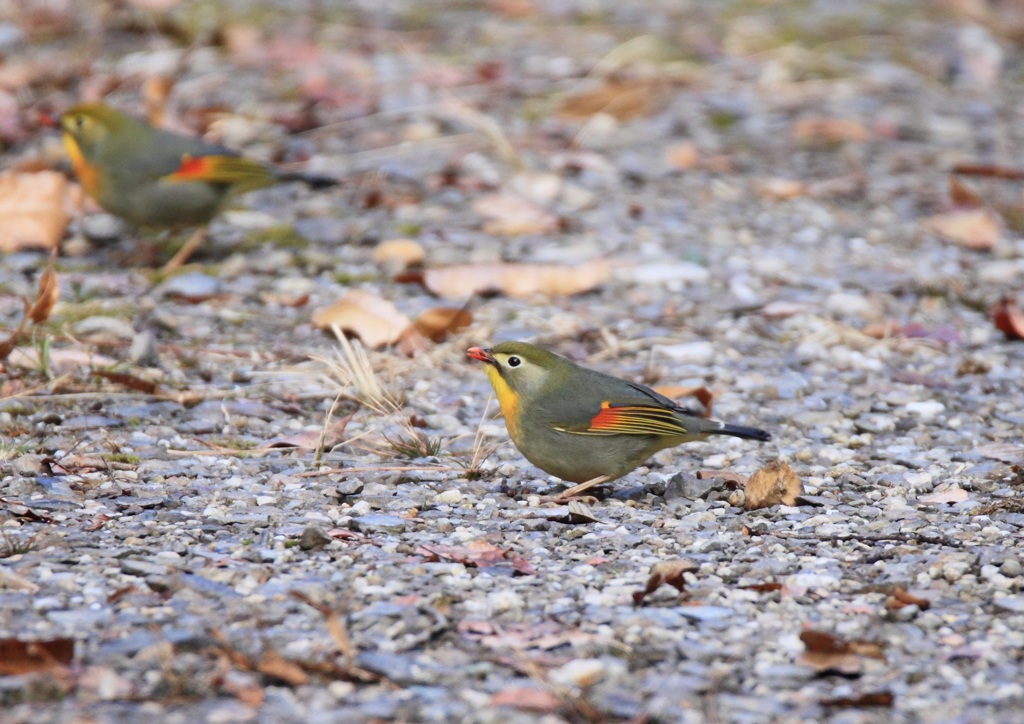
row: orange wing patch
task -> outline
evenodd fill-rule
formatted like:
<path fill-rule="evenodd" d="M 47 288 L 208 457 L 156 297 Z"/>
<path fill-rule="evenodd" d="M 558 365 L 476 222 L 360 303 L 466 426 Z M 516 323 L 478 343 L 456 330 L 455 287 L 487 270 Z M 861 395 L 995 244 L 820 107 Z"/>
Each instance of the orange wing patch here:
<path fill-rule="evenodd" d="M 177 171 L 165 176 L 165 180 L 175 182 L 192 182 L 197 181 L 233 185 L 242 190 L 259 188 L 270 185 L 275 181 L 270 171 L 260 163 L 243 157 L 226 155 L 214 155 L 196 156 L 184 155 Z"/>
<path fill-rule="evenodd" d="M 690 434 L 671 409 L 655 406 L 633 405 L 617 405 L 608 401 L 603 401 L 599 412 L 592 418 L 585 429 L 568 429 L 564 431 L 580 434 L 609 435 L 617 434 L 678 436 Z"/>

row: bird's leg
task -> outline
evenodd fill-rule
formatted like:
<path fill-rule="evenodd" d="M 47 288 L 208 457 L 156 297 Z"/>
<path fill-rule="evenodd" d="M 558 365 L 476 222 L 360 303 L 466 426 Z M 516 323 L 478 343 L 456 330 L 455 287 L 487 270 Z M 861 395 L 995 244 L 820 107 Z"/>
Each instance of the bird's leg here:
<path fill-rule="evenodd" d="M 208 227 L 204 225 L 198 228 L 192 235 L 165 265 L 160 270 L 161 275 L 165 276 L 175 271 L 183 265 L 195 251 L 205 238 Z"/>
<path fill-rule="evenodd" d="M 614 479 L 610 476 L 606 475 L 602 475 L 579 484 L 553 497 L 552 500 L 556 502 L 564 502 L 571 498 L 579 495 L 593 487 Z"/>

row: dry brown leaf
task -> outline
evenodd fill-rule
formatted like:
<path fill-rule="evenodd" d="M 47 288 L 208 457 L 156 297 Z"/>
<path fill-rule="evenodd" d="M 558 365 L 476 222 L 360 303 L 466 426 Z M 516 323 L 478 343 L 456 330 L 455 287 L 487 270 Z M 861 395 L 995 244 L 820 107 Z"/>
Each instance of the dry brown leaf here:
<path fill-rule="evenodd" d="M 769 507 L 780 504 L 791 506 L 796 505 L 796 497 L 803 493 L 802 483 L 787 463 L 781 460 L 776 460 L 756 471 L 749 477 L 744 488 L 745 498 L 744 508 L 751 510 Z"/>
<path fill-rule="evenodd" d="M 82 202 L 81 188 L 69 182 L 64 175 L 53 171 L 43 171 L 35 173 L 0 173 L 0 252 L 7 253 L 28 248 L 56 248 L 63 236 L 68 223 Z"/>
<path fill-rule="evenodd" d="M 717 470 L 708 470 L 702 469 L 696 471 L 695 475 L 699 479 L 711 479 L 718 478 L 726 481 L 728 487 L 733 487 L 740 488 L 746 483 L 747 477 L 731 471 Z"/>
<path fill-rule="evenodd" d="M 541 689 L 521 687 L 502 690 L 493 694 L 487 705 L 494 707 L 504 706 L 536 713 L 552 713 L 558 710 L 560 703 L 558 699 L 550 693 Z"/>
<path fill-rule="evenodd" d="M 58 670 L 72 663 L 74 656 L 74 640 L 70 638 L 62 638 L 38 641 L 24 641 L 14 638 L 0 639 L 0 676 L 19 675 L 40 672 Z"/>
<path fill-rule="evenodd" d="M 652 389 L 670 399 L 676 400 L 682 397 L 693 397 L 697 400 L 701 407 L 702 416 L 706 418 L 711 416 L 714 393 L 708 388 L 704 386 L 691 386 L 666 385 L 662 386 L 656 386 Z"/>
<path fill-rule="evenodd" d="M 470 326 L 473 321 L 472 313 L 464 308 L 453 308 L 440 307 L 427 310 L 417 317 L 413 324 L 417 331 L 435 343 L 440 343 L 450 336 Z"/>
<path fill-rule="evenodd" d="M 261 657 L 255 668 L 260 673 L 280 680 L 292 686 L 301 686 L 309 683 L 310 678 L 300 665 L 286 659 L 273 649 L 268 649 Z"/>
<path fill-rule="evenodd" d="M 740 587 L 746 590 L 751 590 L 762 593 L 778 591 L 784 589 L 784 584 L 776 582 L 766 582 L 768 583 L 752 584 Z"/>
<path fill-rule="evenodd" d="M 92 374 L 128 388 L 148 395 L 156 394 L 158 388 L 157 383 L 127 373 L 104 370 L 94 370 Z"/>
<path fill-rule="evenodd" d="M 146 117 L 150 124 L 159 127 L 167 127 L 165 120 L 168 99 L 175 82 L 174 78 L 163 75 L 151 75 L 143 82 L 142 94 Z"/>
<path fill-rule="evenodd" d="M 695 144 L 691 140 L 683 143 L 672 145 L 666 150 L 665 157 L 666 162 L 669 167 L 676 170 L 689 170 L 697 166 L 701 159 L 701 155 Z"/>
<path fill-rule="evenodd" d="M 685 581 L 683 575 L 687 572 L 697 570 L 698 566 L 694 562 L 684 559 L 674 559 L 656 563 L 651 568 L 651 572 L 643 590 L 633 592 L 632 597 L 635 605 L 640 605 L 646 597 L 658 589 L 661 585 L 666 584 L 673 586 L 678 592 L 683 593 L 685 586 Z"/>
<path fill-rule="evenodd" d="M 345 333 L 357 336 L 368 348 L 379 348 L 397 342 L 411 323 L 408 317 L 400 312 L 391 302 L 361 290 L 351 290 L 344 297 L 328 307 L 315 311 L 312 316 L 313 324 L 322 329 L 330 329 L 332 325 L 336 325 Z"/>
<path fill-rule="evenodd" d="M 968 499 L 969 495 L 967 491 L 960 488 L 952 488 L 947 490 L 926 495 L 921 496 L 917 499 L 923 503 L 936 505 L 953 504 L 962 502 Z"/>
<path fill-rule="evenodd" d="M 416 281 L 422 283 L 431 293 L 444 298 L 466 298 L 472 295 L 500 293 L 514 297 L 526 297 L 538 294 L 553 296 L 568 296 L 587 292 L 607 281 L 611 275 L 610 263 L 604 259 L 597 259 L 574 266 L 547 264 L 521 264 L 509 263 L 469 264 L 427 269 L 420 273 L 401 275 L 396 280 L 404 282 Z"/>
<path fill-rule="evenodd" d="M 806 649 L 796 658 L 796 663 L 802 665 L 810 667 L 821 673 L 828 672 L 833 672 L 848 676 L 861 674 L 863 664 L 859 656 L 852 651 L 850 643 L 824 632 L 809 630 L 800 633 L 800 638 Z"/>
<path fill-rule="evenodd" d="M 950 199 L 954 206 L 965 208 L 979 208 L 985 205 L 981 197 L 972 189 L 962 182 L 954 175 L 950 175 L 948 181 Z"/>
<path fill-rule="evenodd" d="M 792 129 L 793 137 L 800 141 L 809 142 L 824 142 L 847 141 L 862 142 L 868 140 L 870 136 L 869 130 L 863 123 L 851 119 L 829 118 L 809 118 L 799 120 L 794 123 Z"/>
<path fill-rule="evenodd" d="M 865 693 L 852 697 L 842 697 L 831 699 L 825 699 L 821 700 L 820 704 L 825 707 L 854 708 L 877 707 L 883 707 L 890 708 L 893 706 L 895 697 L 891 691 L 878 691 Z"/>
<path fill-rule="evenodd" d="M 339 419 L 332 424 L 324 437 L 322 430 L 301 431 L 290 435 L 275 437 L 266 443 L 267 448 L 294 448 L 310 450 L 315 450 L 320 444 L 323 435 L 323 446 L 325 450 L 329 450 L 344 441 L 344 433 L 347 426 L 355 414 L 354 412 Z"/>
<path fill-rule="evenodd" d="M 572 119 L 585 119 L 600 113 L 609 114 L 621 122 L 645 116 L 654 109 L 660 83 L 655 79 L 605 79 L 600 86 L 565 97 L 557 112 L 564 117 Z"/>
<path fill-rule="evenodd" d="M 524 557 L 508 548 L 499 547 L 484 541 L 470 541 L 466 546 L 426 545 L 417 547 L 415 554 L 435 560 L 450 560 L 471 567 L 476 567 L 482 569 L 510 564 L 513 572 L 523 575 L 533 575 L 537 572 Z"/>
<path fill-rule="evenodd" d="M 1008 340 L 1024 340 L 1024 314 L 1018 305 L 1015 297 L 1011 295 L 1003 296 L 990 310 L 989 313 L 997 329 L 1003 332 Z"/>
<path fill-rule="evenodd" d="M 488 234 L 499 236 L 515 236 L 529 234 L 545 234 L 559 229 L 559 219 L 557 215 L 537 204 L 515 193 L 509 192 L 501 192 L 482 196 L 473 202 L 472 207 L 474 211 L 487 219 L 483 226 L 483 231 Z"/>
<path fill-rule="evenodd" d="M 28 318 L 35 324 L 41 324 L 47 320 L 59 297 L 59 286 L 54 266 L 54 261 L 52 257 L 49 264 L 40 277 L 38 284 L 38 293 L 36 299 L 27 313 Z"/>
<path fill-rule="evenodd" d="M 925 228 L 947 240 L 973 250 L 984 251 L 990 250 L 997 245 L 1001 238 L 1000 220 L 994 211 L 988 208 L 960 208 L 928 217 L 921 221 Z"/>
<path fill-rule="evenodd" d="M 972 451 L 985 458 L 999 460 L 1004 462 L 1013 463 L 1020 463 L 1024 462 L 1024 445 L 1011 442 L 996 442 L 976 447 Z"/>
<path fill-rule="evenodd" d="M 773 177 L 760 181 L 756 186 L 756 192 L 762 197 L 771 200 L 786 200 L 800 196 L 805 195 L 808 190 L 807 185 L 803 182 L 798 180 L 779 177 Z"/>
<path fill-rule="evenodd" d="M 955 164 L 951 171 L 956 174 L 970 175 L 1010 180 L 1024 180 L 1024 170 L 1008 167 L 990 164 L 966 163 Z"/>
<path fill-rule="evenodd" d="M 379 243 L 374 249 L 373 258 L 376 263 L 389 269 L 392 273 L 422 264 L 425 258 L 425 252 L 422 246 L 414 240 L 401 238 L 385 240 Z"/>
<path fill-rule="evenodd" d="M 896 588 L 886 602 L 886 608 L 890 610 L 896 610 L 911 605 L 916 605 L 922 611 L 928 610 L 932 605 L 929 600 L 912 594 L 901 588 Z"/>

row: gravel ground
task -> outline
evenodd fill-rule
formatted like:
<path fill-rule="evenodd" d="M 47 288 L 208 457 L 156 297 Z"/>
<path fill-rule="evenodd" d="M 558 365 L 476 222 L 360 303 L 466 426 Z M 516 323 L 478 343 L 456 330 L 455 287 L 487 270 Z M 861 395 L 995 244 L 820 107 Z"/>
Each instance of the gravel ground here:
<path fill-rule="evenodd" d="M 233 2 L 212 19 L 184 1 L 166 16 L 109 3 L 29 3 L 0 21 L 0 50 L 37 81 L 2 97 L 27 109 L 100 93 L 134 111 L 147 78 L 174 75 L 169 106 L 186 126 L 222 107 L 238 110 L 215 134 L 256 157 L 299 161 L 345 179 L 337 190 L 314 191 L 290 184 L 251 194 L 217 220 L 190 270 L 160 282 L 141 264 L 155 240 L 96 214 L 73 224 L 58 266 L 62 298 L 36 339 L 49 339 L 49 365 L 30 359 L 40 342 L 9 359 L 0 406 L 0 641 L 74 640 L 73 664 L 0 678 L 3 721 L 725 721 L 945 722 L 1018 721 L 1024 701 L 1022 345 L 998 332 L 986 310 L 1024 287 L 1021 180 L 962 174 L 998 226 L 967 218 L 991 249 L 970 249 L 943 225 L 957 214 L 946 187 L 956 163 L 1022 165 L 1022 59 L 1012 14 L 965 18 L 939 2 L 627 3 L 534 0 L 475 4 L 320 7 L 318 21 L 295 20 L 286 4 Z M 589 502 L 589 517 L 544 501 L 564 485 L 528 465 L 509 442 L 482 372 L 462 356 L 468 346 L 521 337 L 592 366 L 651 384 L 710 387 L 716 417 L 771 430 L 771 444 L 720 438 L 664 452 Z M 417 284 L 400 284 L 373 257 L 380 240 L 414 237 L 431 267 L 460 262 L 613 262 L 610 278 L 588 294 L 474 297 L 470 328 L 410 358 L 389 350 L 368 353 L 375 372 L 400 403 L 390 414 L 341 402 L 332 419 L 351 413 L 342 443 L 316 460 L 313 449 L 339 389 L 336 341 L 313 326 L 310 315 L 355 288 L 392 301 L 409 316 L 442 304 Z M 799 504 L 749 511 L 730 505 L 729 481 L 696 471 L 748 474 L 781 457 L 804 482 Z M 0 264 L 0 315 L 13 328 L 47 256 L 22 250 Z M 60 158 L 56 139 L 41 131 L 7 143 L 4 166 Z M 530 200 L 519 235 L 505 235 L 480 200 L 496 193 Z M 683 592 L 666 585 L 634 605 L 654 565 L 682 559 Z M 434 455 L 402 455 L 400 441 L 414 430 Z M 201 32 L 186 55 L 179 35 L 214 24 L 220 45 Z M 841 639 L 809 655 L 810 630 Z"/>

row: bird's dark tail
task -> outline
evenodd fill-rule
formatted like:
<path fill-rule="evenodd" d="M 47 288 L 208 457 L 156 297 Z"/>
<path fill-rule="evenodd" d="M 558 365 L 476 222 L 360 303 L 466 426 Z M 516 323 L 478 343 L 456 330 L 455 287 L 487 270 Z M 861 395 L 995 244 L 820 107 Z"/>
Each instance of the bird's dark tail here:
<path fill-rule="evenodd" d="M 771 440 L 771 435 L 766 431 L 757 428 L 732 424 L 722 423 L 719 428 L 707 430 L 708 434 L 729 436 L 766 442 Z"/>
<path fill-rule="evenodd" d="M 275 171 L 274 176 L 276 180 L 283 182 L 298 182 L 303 183 L 313 189 L 321 189 L 336 186 L 341 183 L 340 179 L 322 175 L 301 173 L 302 172 L 291 172 Z"/>

